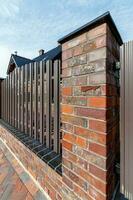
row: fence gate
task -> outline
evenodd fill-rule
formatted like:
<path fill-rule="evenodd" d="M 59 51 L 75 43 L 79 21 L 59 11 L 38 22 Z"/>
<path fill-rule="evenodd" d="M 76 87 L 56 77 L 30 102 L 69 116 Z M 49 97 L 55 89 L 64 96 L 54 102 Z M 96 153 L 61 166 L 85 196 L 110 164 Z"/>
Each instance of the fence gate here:
<path fill-rule="evenodd" d="M 124 196 L 126 198 L 130 200 L 133 200 L 133 41 L 132 41 L 125 43 L 121 48 L 121 124 L 121 174 L 121 192 Z"/>

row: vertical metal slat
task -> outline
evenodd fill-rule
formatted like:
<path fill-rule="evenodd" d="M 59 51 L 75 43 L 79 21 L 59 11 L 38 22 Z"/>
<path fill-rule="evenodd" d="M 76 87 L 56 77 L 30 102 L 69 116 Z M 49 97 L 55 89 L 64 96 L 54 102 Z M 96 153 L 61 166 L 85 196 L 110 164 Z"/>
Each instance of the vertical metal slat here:
<path fill-rule="evenodd" d="M 50 60 L 46 62 L 46 146 L 49 148 L 51 148 L 51 111 L 52 95 L 51 91 L 52 89 L 52 78 L 51 80 L 52 74 L 52 61 Z"/>
<path fill-rule="evenodd" d="M 60 64 L 59 60 L 56 60 L 54 63 L 54 151 L 58 153 L 59 153 L 60 149 L 60 140 L 59 142 L 60 136 L 60 126 L 59 111 L 59 94 L 60 78 Z"/>

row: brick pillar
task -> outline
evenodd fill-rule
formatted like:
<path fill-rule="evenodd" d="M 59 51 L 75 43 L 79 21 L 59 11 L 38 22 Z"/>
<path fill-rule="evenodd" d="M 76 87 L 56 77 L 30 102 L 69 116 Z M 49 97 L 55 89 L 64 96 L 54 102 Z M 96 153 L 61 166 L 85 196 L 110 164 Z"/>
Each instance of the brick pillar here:
<path fill-rule="evenodd" d="M 0 79 L 0 119 L 1 117 L 1 97 L 2 99 L 1 94 L 1 82 L 5 79 L 1 78 Z"/>
<path fill-rule="evenodd" d="M 108 25 L 105 21 L 104 23 L 96 26 L 88 30 L 84 31 L 77 36 L 73 36 L 66 41 L 61 42 L 62 44 L 62 113 L 61 115 L 62 119 L 63 145 L 62 143 L 63 155 L 63 181 L 67 187 L 63 191 L 64 199 L 69 196 L 72 199 L 92 199 L 101 200 L 110 199 L 115 186 L 115 177 L 114 168 L 117 151 L 119 155 L 119 143 L 118 128 L 119 124 L 118 117 L 118 86 L 118 80 L 114 70 L 114 61 L 119 60 L 119 46 L 114 35 L 110 30 Z"/>

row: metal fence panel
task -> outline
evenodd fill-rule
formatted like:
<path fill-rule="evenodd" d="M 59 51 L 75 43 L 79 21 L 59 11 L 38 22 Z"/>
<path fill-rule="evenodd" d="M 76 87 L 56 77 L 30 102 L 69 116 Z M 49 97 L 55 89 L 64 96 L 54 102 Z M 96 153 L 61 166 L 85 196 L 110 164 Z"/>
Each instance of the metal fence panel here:
<path fill-rule="evenodd" d="M 32 137 L 37 140 L 42 144 L 58 153 L 60 152 L 60 110 L 59 106 L 60 86 L 60 61 L 58 60 L 54 62 L 50 60 L 46 62 L 44 61 L 31 63 L 14 69 L 1 84 L 2 88 L 2 118 L 11 125 L 25 134 L 29 134 Z"/>
<path fill-rule="evenodd" d="M 132 200 L 133 198 L 133 178 L 132 174 L 133 165 L 133 161 L 132 157 L 133 153 L 133 147 L 132 149 L 133 143 L 133 125 L 132 121 L 133 105 L 133 91 L 132 93 L 133 82 L 133 41 L 132 41 L 125 43 L 121 48 L 121 110 L 120 108 L 121 114 L 121 119 L 120 128 L 121 138 L 120 136 L 121 142 L 121 191 L 125 196 L 127 199 Z"/>

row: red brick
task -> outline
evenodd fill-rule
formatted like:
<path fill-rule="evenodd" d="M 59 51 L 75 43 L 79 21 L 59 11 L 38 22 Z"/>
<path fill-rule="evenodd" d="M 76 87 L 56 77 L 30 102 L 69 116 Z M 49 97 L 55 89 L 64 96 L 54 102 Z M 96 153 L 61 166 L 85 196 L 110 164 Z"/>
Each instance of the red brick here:
<path fill-rule="evenodd" d="M 87 191 L 88 190 L 88 186 L 87 182 L 80 177 L 78 176 L 79 175 L 74 173 L 70 170 L 69 170 L 63 166 L 63 171 L 65 175 L 69 177 L 70 180 L 74 180 L 72 181 L 74 182 L 82 188 Z"/>
<path fill-rule="evenodd" d="M 89 74 L 88 84 L 90 85 L 94 85 L 105 84 L 106 82 L 106 74 L 103 72 L 98 72 L 100 73 L 93 74 Z"/>
<path fill-rule="evenodd" d="M 62 144 L 63 148 L 67 149 L 71 151 L 72 151 L 72 144 L 71 143 L 64 140 L 63 139 Z"/>
<path fill-rule="evenodd" d="M 83 47 L 81 46 L 77 46 L 73 48 L 73 56 L 75 56 L 79 55 L 83 53 Z"/>
<path fill-rule="evenodd" d="M 62 45 L 62 49 L 63 51 L 67 49 L 69 49 L 76 46 L 85 42 L 87 38 L 86 37 L 86 33 L 84 33 L 79 36 L 67 42 Z"/>
<path fill-rule="evenodd" d="M 94 186 L 96 189 L 100 191 L 104 194 L 106 194 L 107 190 L 107 184 L 102 182 L 102 181 L 96 178 L 93 177 L 95 176 L 91 176 L 90 181 L 90 185 Z"/>
<path fill-rule="evenodd" d="M 63 139 L 68 141 L 72 143 L 75 143 L 76 138 L 74 134 L 66 133 L 63 134 Z"/>
<path fill-rule="evenodd" d="M 72 161 L 67 160 L 65 157 L 63 157 L 62 164 L 67 167 L 67 168 L 72 169 L 73 165 Z"/>
<path fill-rule="evenodd" d="M 102 35 L 107 33 L 107 24 L 105 23 L 101 25 L 100 25 L 95 28 L 90 30 L 87 34 L 88 39 L 90 40 L 98 37 Z"/>
<path fill-rule="evenodd" d="M 83 52 L 89 52 L 94 50 L 98 48 L 105 47 L 106 45 L 106 34 L 104 35 L 99 37 L 94 40 L 90 40 L 87 44 L 86 42 L 83 48 Z"/>
<path fill-rule="evenodd" d="M 89 188 L 89 193 L 92 198 L 93 196 L 93 199 L 98 200 L 107 200 L 107 197 L 100 193 L 94 188 L 91 186 Z"/>
<path fill-rule="evenodd" d="M 66 69 L 62 69 L 62 77 L 70 77 L 71 75 L 71 68 L 64 68 Z"/>
<path fill-rule="evenodd" d="M 76 161 L 77 163 L 77 159 L 78 159 L 76 155 L 71 152 L 66 150 L 67 149 L 64 149 L 63 154 L 63 158 L 64 158 L 70 161 L 75 163 Z"/>
<path fill-rule="evenodd" d="M 82 138 L 78 137 L 77 138 L 75 142 L 75 144 L 76 144 L 81 147 L 84 148 L 86 148 L 86 140 Z"/>
<path fill-rule="evenodd" d="M 68 49 L 68 50 L 62 52 L 62 59 L 63 61 L 67 59 L 72 57 L 73 53 L 73 50 L 72 49 Z"/>
<path fill-rule="evenodd" d="M 88 98 L 88 105 L 89 107 L 102 108 L 106 108 L 107 104 L 107 98 L 105 97 L 90 97 L 92 98 Z"/>
<path fill-rule="evenodd" d="M 67 113 L 72 114 L 73 112 L 73 106 L 69 105 L 63 105 L 62 103 L 61 107 L 62 113 Z"/>
<path fill-rule="evenodd" d="M 91 164 L 89 164 L 89 171 L 90 173 L 104 181 L 106 181 L 107 175 L 107 171 L 101 169 Z"/>
<path fill-rule="evenodd" d="M 72 94 L 72 87 L 64 87 L 66 88 L 62 88 L 62 95 L 65 96 L 71 96 Z"/>
<path fill-rule="evenodd" d="M 89 145 L 89 150 L 93 152 L 102 156 L 105 156 L 106 158 L 107 154 L 107 147 L 106 146 L 98 145 L 100 144 L 90 142 Z"/>
<path fill-rule="evenodd" d="M 74 127 L 74 132 L 75 134 L 83 137 L 87 139 L 91 139 L 90 140 L 98 142 L 102 144 L 106 144 L 106 135 L 104 134 L 97 133 L 93 131 L 80 127 Z"/>
<path fill-rule="evenodd" d="M 69 180 L 67 177 L 68 176 L 63 175 L 63 179 L 62 179 L 65 184 L 70 188 L 73 189 L 73 183 L 70 178 Z"/>
<path fill-rule="evenodd" d="M 88 117 L 99 119 L 105 120 L 106 118 L 106 110 L 95 109 L 87 108 L 83 108 L 77 107 L 74 109 L 74 113 L 79 116 Z"/>
<path fill-rule="evenodd" d="M 62 120 L 63 122 L 67 122 L 71 124 L 80 126 L 85 127 L 87 127 L 87 119 L 77 117 L 68 115 L 63 115 L 62 113 Z"/>
<path fill-rule="evenodd" d="M 74 187 L 74 192 L 82 199 L 87 199 L 85 200 L 89 199 L 87 200 L 92 200 L 90 196 L 88 195 L 90 194 L 86 194 L 88 193 L 83 190 L 78 186 L 74 184 L 73 189 Z"/>
<path fill-rule="evenodd" d="M 89 123 L 89 128 L 93 130 L 95 130 L 101 132 L 106 132 L 107 130 L 107 126 L 105 121 L 91 120 L 90 118 Z"/>

